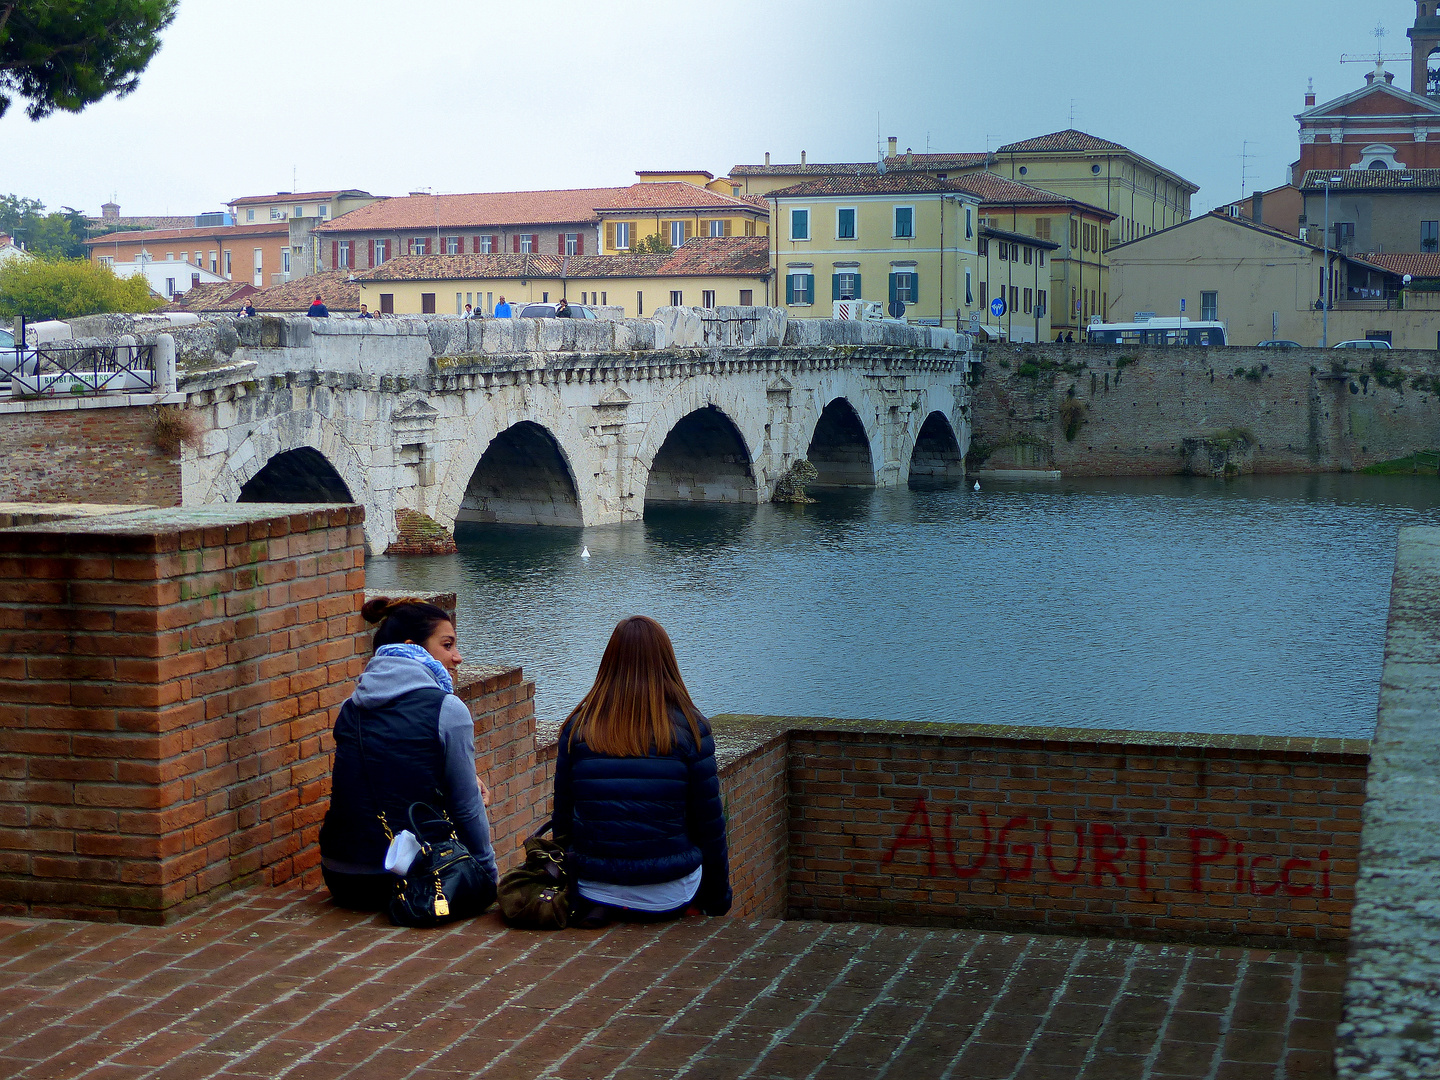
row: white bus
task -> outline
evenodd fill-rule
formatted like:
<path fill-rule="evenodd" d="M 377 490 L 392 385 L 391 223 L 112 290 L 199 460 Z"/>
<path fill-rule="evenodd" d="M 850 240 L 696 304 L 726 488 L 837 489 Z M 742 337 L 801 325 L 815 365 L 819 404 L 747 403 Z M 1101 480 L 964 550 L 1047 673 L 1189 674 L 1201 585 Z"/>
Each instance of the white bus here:
<path fill-rule="evenodd" d="M 1150 346 L 1222 346 L 1227 343 L 1225 323 L 1217 321 L 1193 321 L 1182 317 L 1154 317 L 1143 321 L 1120 323 L 1104 323 L 1093 320 L 1086 330 L 1087 341 L 1092 344 Z"/>

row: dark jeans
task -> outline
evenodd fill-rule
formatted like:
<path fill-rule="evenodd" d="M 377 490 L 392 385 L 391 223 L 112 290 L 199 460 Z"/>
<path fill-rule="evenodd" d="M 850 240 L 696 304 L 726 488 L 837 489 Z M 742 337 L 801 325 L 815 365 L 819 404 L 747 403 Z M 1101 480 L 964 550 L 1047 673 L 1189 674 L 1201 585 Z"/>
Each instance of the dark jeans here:
<path fill-rule="evenodd" d="M 323 879 L 337 905 L 348 909 L 366 911 L 381 911 L 387 909 L 398 878 L 388 872 L 377 874 L 351 874 L 336 872 L 322 866 Z"/>

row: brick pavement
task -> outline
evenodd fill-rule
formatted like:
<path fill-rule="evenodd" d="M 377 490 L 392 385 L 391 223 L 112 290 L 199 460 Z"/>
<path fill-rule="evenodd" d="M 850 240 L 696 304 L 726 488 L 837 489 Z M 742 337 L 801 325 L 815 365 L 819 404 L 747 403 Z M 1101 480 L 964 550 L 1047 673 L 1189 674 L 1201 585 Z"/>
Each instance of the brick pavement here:
<path fill-rule="evenodd" d="M 338 911 L 319 894 L 256 887 L 166 927 L 0 919 L 0 1076 L 23 1080 L 200 1080 L 211 1076 L 331 1080 L 448 1080 L 463 1077 L 641 1080 L 773 1078 L 1116 1080 L 1151 1077 L 1288 1080 L 1329 1077 L 1345 962 L 1334 955 L 852 924 L 697 918 L 675 925 L 542 934 L 507 931 L 492 915 L 433 932 L 394 929 L 382 919 Z"/>

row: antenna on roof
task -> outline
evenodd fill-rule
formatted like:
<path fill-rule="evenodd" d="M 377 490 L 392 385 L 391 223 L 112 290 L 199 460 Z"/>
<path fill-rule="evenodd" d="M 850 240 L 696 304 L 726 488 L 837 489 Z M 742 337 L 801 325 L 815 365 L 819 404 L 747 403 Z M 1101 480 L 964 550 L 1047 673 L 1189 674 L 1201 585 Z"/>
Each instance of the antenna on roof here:
<path fill-rule="evenodd" d="M 1073 128 L 1076 121 L 1076 98 L 1070 98 L 1069 125 Z"/>
<path fill-rule="evenodd" d="M 1242 142 L 1242 152 L 1240 156 L 1242 164 L 1242 172 L 1240 196 L 1242 200 L 1245 199 L 1248 175 L 1248 160 L 1253 157 L 1257 156 L 1248 153 L 1248 140 Z"/>

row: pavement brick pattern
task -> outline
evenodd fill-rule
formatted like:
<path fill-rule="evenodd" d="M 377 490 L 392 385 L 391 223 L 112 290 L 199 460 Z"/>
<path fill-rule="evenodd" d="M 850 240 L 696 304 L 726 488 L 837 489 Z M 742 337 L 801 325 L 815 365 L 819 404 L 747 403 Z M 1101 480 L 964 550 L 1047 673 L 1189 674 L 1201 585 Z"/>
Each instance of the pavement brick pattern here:
<path fill-rule="evenodd" d="M 170 927 L 4 919 L 0 926 L 0 1076 L 22 1080 L 194 1080 L 222 1076 L 325 1080 L 450 1080 L 462 1077 L 640 1080 L 774 1078 L 935 1078 L 1296 1080 L 1329 1077 L 1345 962 L 1335 955 L 853 924 L 700 918 L 660 927 L 616 926 L 602 932 L 525 933 L 507 930 L 492 915 L 431 932 L 395 929 L 382 919 L 338 911 L 321 894 L 260 888 L 242 891 Z"/>

